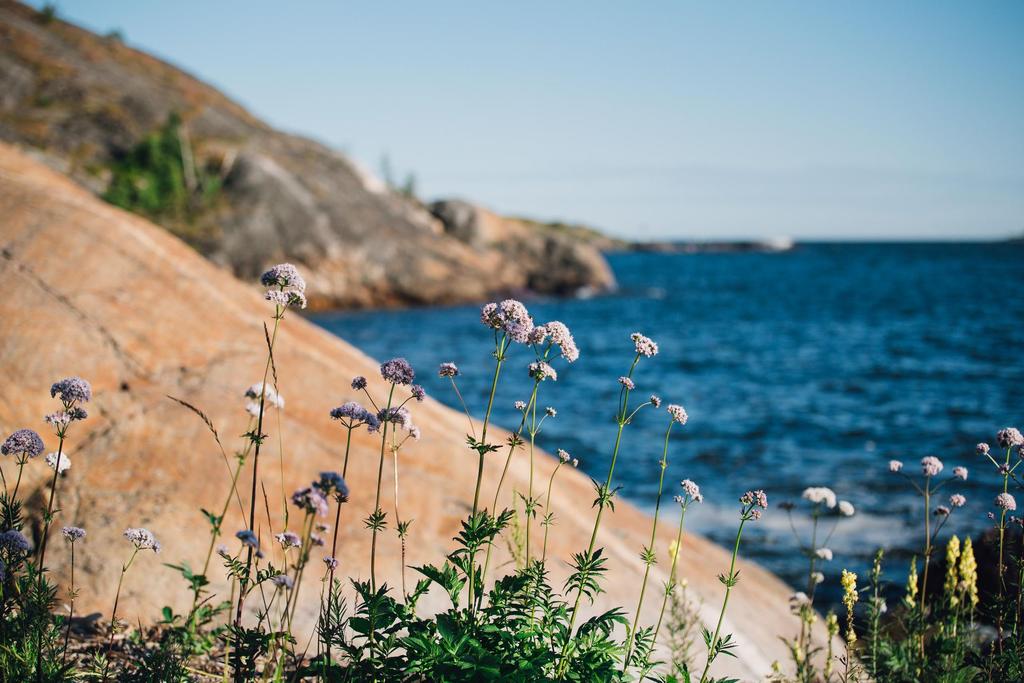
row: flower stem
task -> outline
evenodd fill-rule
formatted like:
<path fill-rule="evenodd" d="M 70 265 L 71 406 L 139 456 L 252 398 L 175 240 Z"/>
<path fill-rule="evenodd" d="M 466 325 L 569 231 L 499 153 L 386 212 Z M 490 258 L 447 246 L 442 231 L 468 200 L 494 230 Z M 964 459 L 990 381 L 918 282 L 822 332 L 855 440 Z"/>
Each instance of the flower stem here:
<path fill-rule="evenodd" d="M 669 583 L 664 596 L 652 642 L 652 649 L 653 649 L 660 631 L 669 598 L 676 586 L 676 573 L 678 560 L 678 556 L 681 551 L 681 541 L 684 531 L 684 524 L 686 508 L 687 507 L 683 506 L 681 512 L 676 538 L 675 553 L 672 558 L 669 574 Z"/>
<path fill-rule="evenodd" d="M 719 637 L 732 587 L 735 583 L 736 577 L 734 572 L 742 533 L 749 509 L 745 509 L 742 514 L 735 541 L 730 564 L 729 574 L 722 606 L 714 633 L 710 641 L 708 657 L 700 679 L 700 683 L 705 683 L 711 665 L 718 653 Z"/>
<path fill-rule="evenodd" d="M 390 422 L 390 419 L 384 419 L 382 426 L 382 436 L 377 479 L 374 514 L 377 515 L 380 510 L 380 498 L 383 472 L 384 456 L 386 445 L 387 434 Z M 371 562 L 370 566 L 371 574 L 371 590 L 376 591 L 375 559 L 376 553 L 378 530 L 378 525 L 374 524 L 372 529 L 371 552 Z M 395 385 L 392 382 L 386 407 L 383 414 L 385 418 L 389 418 L 394 394 Z"/>
<path fill-rule="evenodd" d="M 645 570 L 632 627 L 629 632 L 626 651 L 623 664 L 623 674 L 627 670 L 632 651 L 646 589 L 649 578 L 650 568 L 654 561 L 654 548 L 664 481 L 667 462 L 669 439 L 675 421 L 670 421 L 665 434 L 663 453 L 660 463 L 660 474 L 658 491 L 652 525 L 650 543 L 647 550 L 648 555 L 645 559 Z"/>
<path fill-rule="evenodd" d="M 103 681 L 107 680 L 109 665 L 110 661 L 109 659 L 112 648 L 113 640 L 117 627 L 117 610 L 124 577 L 132 564 L 139 551 L 139 547 L 135 547 L 128 561 L 122 567 L 115 595 L 115 599 L 113 605 L 111 621 L 111 630 L 107 647 L 107 657 L 104 663 L 103 675 Z"/>

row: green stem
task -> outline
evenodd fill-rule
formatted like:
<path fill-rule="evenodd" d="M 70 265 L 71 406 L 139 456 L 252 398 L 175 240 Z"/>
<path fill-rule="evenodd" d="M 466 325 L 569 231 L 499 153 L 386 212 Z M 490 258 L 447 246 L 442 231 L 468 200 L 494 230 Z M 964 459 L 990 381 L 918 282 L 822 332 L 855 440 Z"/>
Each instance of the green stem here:
<path fill-rule="evenodd" d="M 676 538 L 675 553 L 672 558 L 669 574 L 669 583 L 664 596 L 652 642 L 652 650 L 656 644 L 669 598 L 676 586 L 676 572 L 679 555 L 681 551 L 681 540 L 683 535 L 686 507 L 683 506 L 681 512 Z"/>
<path fill-rule="evenodd" d="M 104 665 L 102 680 L 107 681 L 108 672 L 113 641 L 117 626 L 117 610 L 124 577 L 132 564 L 139 551 L 139 547 L 135 547 L 127 563 L 123 565 L 116 590 L 111 619 L 111 630 L 107 647 L 107 656 Z"/>
<path fill-rule="evenodd" d="M 249 524 L 249 530 L 255 532 L 255 515 L 259 457 L 262 438 L 262 427 L 265 410 L 266 386 L 272 361 L 273 350 L 283 313 L 280 306 L 275 306 L 274 326 L 269 345 L 267 358 L 260 393 L 260 403 L 256 431 L 251 489 Z M 247 547 L 246 571 L 240 580 L 239 594 L 234 626 L 240 627 L 242 618 L 248 580 L 251 569 L 253 554 L 253 549 L 251 545 Z M 236 680 L 240 682 L 240 677 L 236 675 Z"/>
<path fill-rule="evenodd" d="M 390 423 L 389 419 L 384 419 L 381 427 L 382 431 L 382 435 L 378 469 L 374 514 L 377 515 L 380 511 L 380 501 L 384 459 L 388 429 Z M 371 552 L 371 590 L 376 591 L 375 561 L 378 531 L 378 525 L 374 523 L 372 531 Z M 383 414 L 385 418 L 389 418 L 390 409 L 392 404 L 395 387 L 392 383 L 389 393 L 387 404 Z"/>
<path fill-rule="evenodd" d="M 648 551 L 651 555 L 644 560 L 646 565 L 636 609 L 634 620 L 628 636 L 626 652 L 623 664 L 623 675 L 627 669 L 634 642 L 651 567 L 653 563 L 653 555 L 665 474 L 667 467 L 667 459 L 669 439 L 674 422 L 670 421 L 665 436 L 663 454 L 660 464 L 660 472 L 658 492 L 652 525 L 651 536 Z"/>
<path fill-rule="evenodd" d="M 736 581 L 735 566 L 739 550 L 742 531 L 750 509 L 748 508 L 743 511 L 735 541 L 731 559 L 728 580 L 722 606 L 713 636 L 710 641 L 708 657 L 700 679 L 700 683 L 705 683 L 710 666 L 718 654 L 717 650 L 720 633 L 732 587 Z"/>
<path fill-rule="evenodd" d="M 66 664 L 68 646 L 69 646 L 70 631 L 74 613 L 74 602 L 75 598 L 74 579 L 75 556 L 74 551 L 74 540 L 71 540 L 70 574 L 70 584 L 69 599 L 70 601 L 69 614 L 62 655 L 62 667 Z"/>

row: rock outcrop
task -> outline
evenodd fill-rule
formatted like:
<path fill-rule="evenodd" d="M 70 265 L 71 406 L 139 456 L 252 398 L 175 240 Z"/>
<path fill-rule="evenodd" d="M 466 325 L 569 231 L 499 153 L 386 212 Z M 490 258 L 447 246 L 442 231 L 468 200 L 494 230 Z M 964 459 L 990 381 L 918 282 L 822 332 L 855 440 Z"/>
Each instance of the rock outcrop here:
<path fill-rule="evenodd" d="M 161 562 L 201 563 L 209 541 L 207 526 L 198 509 L 221 505 L 231 482 L 218 450 L 200 419 L 166 397 L 175 396 L 205 410 L 229 449 L 246 427 L 242 391 L 261 377 L 265 361 L 264 328 L 269 308 L 252 286 L 235 280 L 164 230 L 96 199 L 81 187 L 7 145 L 0 143 L 0 321 L 0 434 L 25 426 L 40 430 L 52 451 L 56 438 L 45 433 L 42 415 L 55 409 L 47 388 L 58 378 L 78 373 L 94 384 L 89 419 L 74 426 L 67 447 L 73 465 L 58 483 L 56 525 L 82 525 L 89 534 L 76 550 L 77 612 L 109 612 L 122 558 L 129 548 L 120 531 L 129 526 L 148 526 L 164 544 L 161 557 L 141 556 L 126 579 L 120 613 L 130 622 L 155 619 L 162 604 L 188 607 L 184 582 Z M 270 434 L 261 467 L 271 519 L 279 524 L 283 493 L 307 484 L 320 470 L 340 468 L 343 432 L 327 417 L 328 409 L 356 396 L 349 383 L 354 374 L 378 378 L 376 362 L 297 315 L 284 319 L 274 357 L 286 408 L 264 429 Z M 430 399 L 413 407 L 423 438 L 402 450 L 403 517 L 412 519 L 408 564 L 436 561 L 447 551 L 472 498 L 476 463 L 464 444 L 465 417 Z M 722 658 L 720 671 L 760 680 L 774 659 L 785 661 L 785 648 L 776 635 L 797 633 L 798 624 L 787 608 L 788 588 L 757 565 L 742 562 L 742 580 L 733 593 L 726 629 L 736 635 L 738 659 Z M 609 581 L 595 608 L 633 604 L 643 567 L 637 554 L 649 529 L 650 518 L 622 500 L 603 525 L 598 543 L 607 549 Z M 354 576 L 367 575 L 370 536 L 360 521 L 372 508 L 379 441 L 362 431 L 355 436 L 349 474 L 352 496 L 341 523 L 342 571 Z M 567 573 L 566 560 L 587 543 L 592 522 L 592 484 L 581 472 L 569 471 L 559 477 L 549 553 L 553 581 L 559 586 Z M 681 555 L 682 569 L 705 622 L 715 620 L 723 589 L 716 576 L 727 566 L 727 552 L 703 539 L 688 534 Z M 50 471 L 42 461 L 31 461 L 22 486 L 34 515 L 44 506 Z M 393 532 L 383 535 L 378 562 L 391 586 L 399 582 L 400 547 Z M 66 586 L 67 550 L 58 539 L 46 557 L 55 579 Z M 297 620 L 306 629 L 315 620 L 318 589 L 303 590 Z M 506 491 L 524 490 L 528 465 L 520 455 L 512 463 Z M 662 584 L 670 523 L 655 545 L 663 555 L 655 570 L 653 586 Z M 488 462 L 483 490 L 494 492 L 501 465 L 495 459 Z M 224 538 L 243 526 L 238 504 L 230 505 Z M 553 462 L 544 456 L 538 477 L 547 477 Z M 227 589 L 220 579 L 211 586 L 222 597 Z M 385 475 L 385 490 L 391 491 L 390 462 Z M 655 619 L 653 599 L 644 621 Z"/>
<path fill-rule="evenodd" d="M 612 285 L 607 266 L 597 248 L 535 231 L 485 244 L 467 242 L 448 232 L 424 207 L 362 171 L 343 155 L 311 140 L 276 131 L 213 88 L 166 63 L 127 46 L 115 37 L 104 38 L 9 0 L 0 0 L 0 139 L 30 149 L 48 163 L 100 195 L 108 190 L 114 165 L 175 116 L 180 116 L 181 181 L 191 196 L 202 197 L 202 205 L 184 216 L 180 210 L 147 215 L 241 278 L 251 279 L 269 264 L 287 259 L 301 264 L 309 275 L 311 305 L 318 308 L 381 306 L 474 301 L 502 292 L 570 293 L 581 288 L 602 289 Z M 210 191 L 202 189 L 194 175 L 208 173 Z"/>

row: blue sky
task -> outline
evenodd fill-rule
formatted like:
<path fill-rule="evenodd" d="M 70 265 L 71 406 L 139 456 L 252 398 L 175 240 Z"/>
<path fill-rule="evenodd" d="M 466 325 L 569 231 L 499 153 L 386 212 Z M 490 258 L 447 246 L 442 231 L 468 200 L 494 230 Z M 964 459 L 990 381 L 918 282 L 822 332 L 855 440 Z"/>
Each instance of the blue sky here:
<path fill-rule="evenodd" d="M 988 238 L 1024 233 L 1024 3 L 1012 1 L 958 2 L 657 2 L 635 3 L 559 2 L 472 3 L 466 2 L 149 2 L 66 0 L 56 3 L 62 16 L 102 32 L 120 28 L 129 44 L 155 53 L 221 88 L 273 125 L 319 138 L 377 172 L 386 153 L 399 174 L 414 170 L 423 196 L 463 196 L 503 212 L 592 223 L 619 235 L 708 239 L 788 235 L 807 238 Z"/>

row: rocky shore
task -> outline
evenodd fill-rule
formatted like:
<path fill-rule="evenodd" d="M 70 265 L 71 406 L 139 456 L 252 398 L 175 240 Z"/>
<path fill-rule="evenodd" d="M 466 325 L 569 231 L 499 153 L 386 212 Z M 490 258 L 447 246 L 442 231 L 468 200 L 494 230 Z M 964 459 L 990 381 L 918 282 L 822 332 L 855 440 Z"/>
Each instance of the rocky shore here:
<path fill-rule="evenodd" d="M 275 130 L 217 90 L 169 64 L 125 45 L 119 36 L 102 37 L 11 0 L 0 0 L 0 139 L 25 149 L 95 193 L 154 220 L 234 275 L 250 280 L 270 264 L 285 260 L 300 264 L 307 274 L 312 308 L 354 308 L 476 301 L 503 293 L 567 294 L 607 290 L 615 281 L 598 247 L 581 233 L 564 231 L 539 223 L 504 218 L 461 202 L 442 202 L 429 207 L 367 173 L 344 155 L 310 139 Z"/>
<path fill-rule="evenodd" d="M 0 275 L 7 289 L 0 301 L 0 375 L 5 379 L 0 401 L 0 432 L 39 424 L 50 403 L 48 389 L 53 379 L 76 373 L 93 381 L 90 416 L 68 446 L 72 467 L 59 486 L 56 523 L 84 526 L 89 534 L 76 551 L 77 613 L 109 612 L 120 568 L 107 558 L 125 543 L 120 531 L 129 526 L 147 526 L 164 542 L 162 556 L 141 558 L 139 570 L 127 579 L 121 599 L 123 617 L 130 623 L 153 621 L 166 603 L 180 610 L 189 597 L 181 577 L 160 563 L 201 562 L 209 540 L 200 510 L 221 499 L 230 482 L 228 472 L 204 423 L 167 397 L 177 397 L 205 410 L 229 449 L 245 428 L 243 389 L 261 377 L 265 356 L 263 323 L 269 318 L 267 304 L 249 284 L 238 281 L 161 228 L 100 201 L 79 186 L 8 145 L 0 144 Z M 327 415 L 329 408 L 356 397 L 348 382 L 355 375 L 374 375 L 378 365 L 356 349 L 294 315 L 284 323 L 274 355 L 286 406 L 280 423 L 269 430 L 285 437 L 283 482 L 276 447 L 263 473 L 272 518 L 278 519 L 282 493 L 307 484 L 319 471 L 339 467 L 342 433 Z M 413 520 L 407 563 L 431 561 L 447 551 L 472 498 L 476 462 L 463 441 L 465 417 L 429 399 L 415 408 L 423 439 L 403 451 L 403 480 L 416 488 L 403 505 L 403 514 Z M 787 610 L 788 587 L 755 564 L 740 562 L 743 579 L 734 591 L 725 628 L 735 634 L 737 658 L 720 658 L 720 672 L 760 681 L 775 660 L 786 662 L 786 648 L 776 635 L 799 632 L 798 620 Z M 624 500 L 606 518 L 597 543 L 607 549 L 609 582 L 593 609 L 631 604 L 644 567 L 637 553 L 650 519 Z M 353 513 L 342 521 L 343 572 L 364 574 L 370 536 L 358 520 L 371 507 L 379 441 L 359 431 L 349 469 Z M 593 521 L 591 483 L 581 472 L 559 477 L 565 494 L 553 504 L 558 521 L 548 555 L 564 560 L 584 546 Z M 704 623 L 715 620 L 722 589 L 717 576 L 728 564 L 728 553 L 699 537 L 686 535 L 680 564 Z M 41 510 L 50 469 L 34 461 L 25 471 L 29 510 Z M 398 539 L 386 534 L 377 559 L 395 586 L 400 553 Z M 308 629 L 316 616 L 318 591 L 308 590 L 300 603 L 296 622 Z M 514 460 L 505 488 L 522 490 L 528 475 L 525 460 Z M 500 469 L 492 463 L 485 472 L 484 488 L 493 492 Z M 67 567 L 64 547 L 52 546 L 52 567 Z M 225 529 L 243 528 L 237 506 L 231 506 Z M 553 582 L 560 585 L 569 565 L 553 563 Z M 665 524 L 657 548 L 666 548 L 673 531 Z M 538 477 L 545 478 L 554 464 L 544 456 Z M 657 564 L 653 581 L 663 582 L 664 564 Z M 223 583 L 212 586 L 221 595 L 228 589 Z"/>

